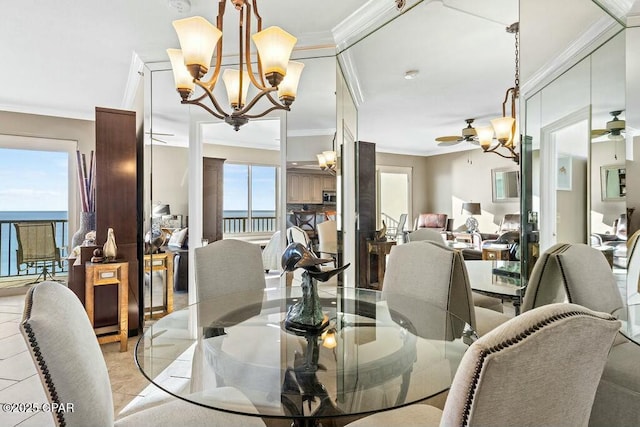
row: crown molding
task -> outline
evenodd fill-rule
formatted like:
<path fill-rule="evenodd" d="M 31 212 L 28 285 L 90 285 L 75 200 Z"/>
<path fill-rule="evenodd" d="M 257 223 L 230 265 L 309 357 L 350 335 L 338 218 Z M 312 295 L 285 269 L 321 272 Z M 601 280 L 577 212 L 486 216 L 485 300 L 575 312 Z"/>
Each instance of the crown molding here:
<path fill-rule="evenodd" d="M 592 25 L 562 52 L 544 65 L 537 71 L 525 82 L 521 86 L 520 90 L 524 99 L 528 98 L 539 91 L 551 82 L 590 54 L 601 45 L 623 29 L 619 25 L 612 17 L 604 16 Z"/>
<path fill-rule="evenodd" d="M 38 107 L 21 105 L 5 104 L 0 104 L 0 111 L 24 114 L 44 116 L 55 117 L 67 119 L 95 121 L 95 111 L 93 108 L 89 111 L 81 110 L 62 109 L 58 107 Z"/>
<path fill-rule="evenodd" d="M 338 61 L 348 88 L 352 96 L 356 109 L 364 102 L 364 95 L 362 89 L 358 72 L 351 51 L 347 50 L 342 53 L 338 56 Z"/>
<path fill-rule="evenodd" d="M 295 137 L 318 136 L 333 136 L 336 132 L 335 128 L 328 128 L 324 129 L 309 129 L 287 130 L 287 137 Z"/>
<path fill-rule="evenodd" d="M 129 70 L 121 107 L 123 109 L 129 110 L 133 108 L 136 94 L 138 88 L 142 79 L 144 66 L 143 62 L 136 52 L 132 52 L 131 62 Z"/>

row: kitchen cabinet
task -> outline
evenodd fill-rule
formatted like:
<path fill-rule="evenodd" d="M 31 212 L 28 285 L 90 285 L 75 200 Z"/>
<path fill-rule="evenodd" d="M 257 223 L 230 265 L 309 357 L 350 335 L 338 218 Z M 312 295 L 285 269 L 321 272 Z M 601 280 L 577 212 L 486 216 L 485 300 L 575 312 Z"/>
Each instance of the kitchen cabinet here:
<path fill-rule="evenodd" d="M 322 204 L 322 190 L 335 190 L 336 186 L 335 181 L 335 177 L 330 177 L 319 174 L 289 173 L 287 176 L 287 203 L 297 203 Z"/>

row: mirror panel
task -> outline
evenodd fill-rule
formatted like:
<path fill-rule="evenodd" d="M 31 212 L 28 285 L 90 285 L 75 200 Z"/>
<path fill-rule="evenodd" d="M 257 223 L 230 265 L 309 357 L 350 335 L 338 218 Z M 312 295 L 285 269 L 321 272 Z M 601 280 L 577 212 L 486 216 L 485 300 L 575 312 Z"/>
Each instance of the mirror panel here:
<path fill-rule="evenodd" d="M 626 193 L 626 170 L 624 164 L 617 165 L 611 165 L 601 166 L 600 170 L 601 174 L 601 201 L 611 201 L 624 200 Z"/>
<path fill-rule="evenodd" d="M 519 200 L 520 192 L 520 183 L 519 172 L 518 170 L 504 169 L 492 169 L 491 173 L 492 179 L 492 199 L 494 203 L 499 202 L 516 202 Z"/>

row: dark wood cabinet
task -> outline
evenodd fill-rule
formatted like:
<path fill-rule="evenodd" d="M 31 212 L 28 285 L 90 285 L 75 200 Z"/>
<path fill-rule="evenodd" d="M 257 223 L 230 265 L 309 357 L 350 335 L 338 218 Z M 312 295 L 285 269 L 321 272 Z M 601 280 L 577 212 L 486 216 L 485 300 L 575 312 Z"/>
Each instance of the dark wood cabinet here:
<path fill-rule="evenodd" d="M 223 195 L 224 163 L 225 159 L 213 158 L 204 157 L 203 161 L 203 226 L 202 237 L 210 242 L 222 240 L 223 236 Z"/>
<path fill-rule="evenodd" d="M 375 236 L 376 228 L 376 158 L 375 143 L 360 141 L 356 141 L 355 149 L 356 159 L 355 165 L 356 173 L 356 210 L 358 218 L 358 225 L 356 234 L 357 238 L 357 282 L 360 287 L 370 287 L 369 279 L 377 274 L 377 267 L 370 262 L 370 254 L 368 248 L 368 242 L 372 240 Z M 372 267 L 375 271 L 371 271 Z"/>

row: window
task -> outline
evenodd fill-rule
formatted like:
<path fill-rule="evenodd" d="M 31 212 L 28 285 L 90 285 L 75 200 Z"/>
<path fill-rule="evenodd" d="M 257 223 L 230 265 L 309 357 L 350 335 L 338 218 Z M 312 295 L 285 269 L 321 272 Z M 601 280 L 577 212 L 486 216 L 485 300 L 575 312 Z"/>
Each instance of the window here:
<path fill-rule="evenodd" d="M 275 231 L 277 225 L 276 216 L 277 194 L 277 167 L 270 166 L 224 163 L 224 197 L 223 201 L 224 233 L 271 233 Z"/>

